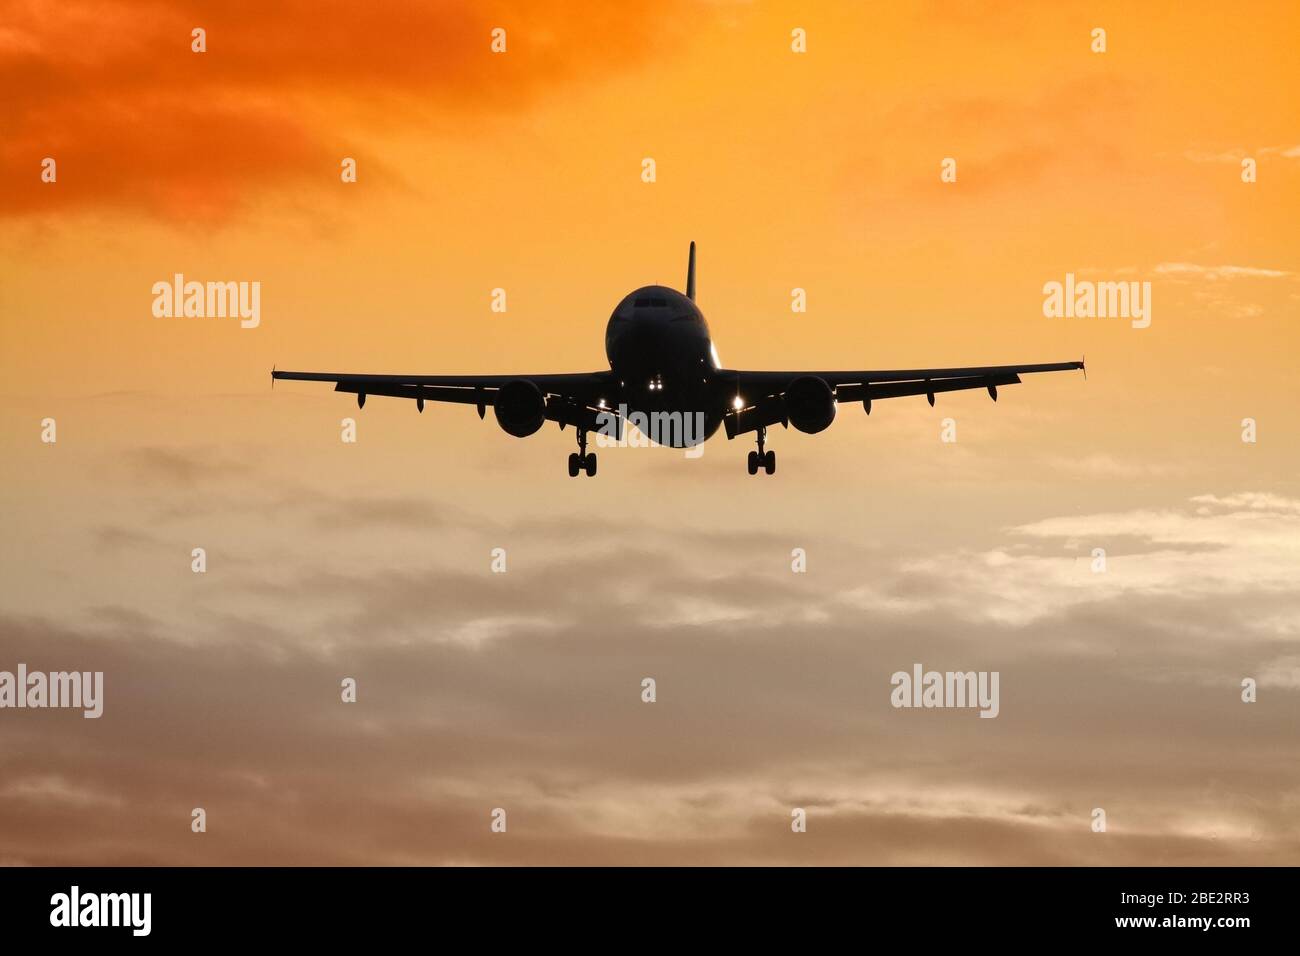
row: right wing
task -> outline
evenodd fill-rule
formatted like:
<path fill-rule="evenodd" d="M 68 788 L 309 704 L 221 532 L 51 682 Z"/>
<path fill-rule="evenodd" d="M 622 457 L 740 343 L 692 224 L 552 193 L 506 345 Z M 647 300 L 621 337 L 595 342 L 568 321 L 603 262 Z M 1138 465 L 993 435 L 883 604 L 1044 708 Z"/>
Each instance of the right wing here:
<path fill-rule="evenodd" d="M 728 437 L 787 421 L 787 411 L 784 393 L 794 380 L 807 377 L 820 379 L 829 386 L 836 402 L 862 402 L 868 414 L 873 400 L 913 395 L 925 395 L 932 406 L 935 393 L 971 389 L 986 389 L 995 401 L 998 387 L 1020 383 L 1020 374 L 1085 369 L 1084 362 L 1072 362 L 952 368 L 840 371 L 762 371 L 718 370 L 718 380 L 734 384 L 738 408 L 727 413 L 724 423 Z"/>
<path fill-rule="evenodd" d="M 743 387 L 762 395 L 782 391 L 792 380 L 805 376 L 821 378 L 837 391 L 837 397 L 845 401 L 856 401 L 868 397 L 890 397 L 1001 384 L 1015 384 L 1019 374 L 1084 369 L 1084 362 L 1069 362 L 935 369 L 843 371 L 746 371 L 724 370 L 717 373 L 720 378 L 732 377 Z M 876 389 L 878 385 L 907 386 L 901 387 Z"/>

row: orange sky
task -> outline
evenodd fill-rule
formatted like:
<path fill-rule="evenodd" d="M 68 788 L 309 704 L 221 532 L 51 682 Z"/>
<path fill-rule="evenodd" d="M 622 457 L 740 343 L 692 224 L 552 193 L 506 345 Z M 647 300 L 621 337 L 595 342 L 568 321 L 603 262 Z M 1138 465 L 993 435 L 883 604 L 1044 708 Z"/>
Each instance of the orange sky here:
<path fill-rule="evenodd" d="M 346 4 L 87 3 L 0 3 L 0 443 L 6 460 L 0 670 L 22 660 L 108 660 L 110 701 L 101 723 L 1 714 L 0 862 L 540 861 L 1133 862 L 1296 861 L 1297 536 L 1300 142 L 1296 4 L 796 4 L 727 2 Z M 362 413 L 326 386 L 268 382 L 271 367 L 365 372 L 539 372 L 601 369 L 604 320 L 627 290 L 654 281 L 681 287 L 688 241 L 699 242 L 699 299 L 727 367 L 885 368 L 1073 360 L 1086 353 L 1090 374 L 1028 377 L 993 405 L 982 392 L 845 407 L 825 435 L 772 434 L 782 468 L 771 482 L 744 475 L 745 442 L 714 438 L 697 462 L 665 449 L 604 451 L 598 479 L 567 479 L 568 430 L 516 441 L 469 410 L 375 398 Z M 921 720 L 888 709 L 886 675 L 927 651 L 960 667 L 984 660 L 1024 702 L 995 721 Z M 1043 317 L 1042 286 L 1065 276 L 1152 282 L 1153 323 Z M 153 317 L 151 288 L 178 272 L 191 279 L 261 282 L 262 323 Z M 506 845 L 478 840 L 480 810 L 508 799 L 547 824 Z M 1071 822 L 1105 800 L 1119 806 L 1131 840 L 1102 850 Z M 204 798 L 241 823 L 194 844 L 187 812 Z M 823 807 L 805 848 L 780 839 L 794 799 Z M 332 686 L 356 670 L 370 711 L 340 714 Z M 647 667 L 664 675 L 653 728 L 635 694 Z M 1270 690 L 1244 715 L 1233 689 L 1249 674 Z M 384 820 L 441 821 L 408 846 Z M 1085 569 L 1094 546 L 1115 556 L 1102 591 Z M 330 858 L 317 837 L 347 822 L 349 845 Z M 512 553 L 505 581 L 485 577 L 491 547 Z M 355 447 L 338 442 L 339 419 L 353 414 L 362 432 Z M 807 578 L 789 574 L 790 548 L 810 551 Z M 188 571 L 194 546 L 213 554 L 207 576 Z M 361 765 L 377 784 L 369 796 L 350 782 Z M 57 445 L 39 442 L 44 417 L 58 420 Z M 942 158 L 958 160 L 958 182 L 939 182 Z M 358 183 L 339 181 L 344 156 L 358 160 Z M 192 737 L 154 737 L 158 716 Z M 792 288 L 807 289 L 808 313 L 790 312 Z M 1257 159 L 1258 183 L 1241 182 L 1241 158 Z M 1242 418 L 1258 420 L 1259 442 L 1240 441 Z M 1108 52 L 1089 51 L 1092 28 L 1107 29 Z M 207 53 L 190 52 L 192 28 L 207 29 Z M 508 313 L 489 311 L 495 287 L 507 289 Z M 807 53 L 790 51 L 793 28 L 807 30 Z M 507 53 L 489 50 L 496 26 L 507 29 Z M 44 157 L 57 160 L 57 183 L 40 181 Z M 657 182 L 640 181 L 642 158 L 656 159 Z M 938 441 L 948 416 L 960 440 Z"/>

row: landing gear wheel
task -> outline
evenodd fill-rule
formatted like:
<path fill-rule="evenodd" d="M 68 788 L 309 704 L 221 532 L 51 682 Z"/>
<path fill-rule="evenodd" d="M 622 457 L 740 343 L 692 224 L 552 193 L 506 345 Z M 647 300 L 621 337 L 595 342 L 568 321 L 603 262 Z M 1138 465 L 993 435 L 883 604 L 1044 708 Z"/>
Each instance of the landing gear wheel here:
<path fill-rule="evenodd" d="M 596 475 L 597 466 L 595 453 L 587 455 L 587 433 L 585 429 L 577 429 L 578 452 L 569 454 L 568 467 L 570 477 L 575 477 L 583 470 L 589 477 Z"/>
<path fill-rule="evenodd" d="M 757 451 L 749 451 L 747 465 L 749 475 L 755 475 L 760 467 L 769 475 L 774 474 L 776 465 L 774 451 L 765 450 L 766 427 L 759 427 L 756 434 Z"/>

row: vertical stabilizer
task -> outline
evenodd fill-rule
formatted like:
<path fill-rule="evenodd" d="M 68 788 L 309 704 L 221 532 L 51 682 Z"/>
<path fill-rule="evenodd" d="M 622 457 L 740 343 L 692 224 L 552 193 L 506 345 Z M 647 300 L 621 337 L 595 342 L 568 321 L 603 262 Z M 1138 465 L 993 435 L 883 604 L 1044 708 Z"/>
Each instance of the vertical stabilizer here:
<path fill-rule="evenodd" d="M 690 244 L 687 279 L 686 284 L 686 296 L 694 302 L 695 297 L 695 276 L 696 272 L 695 243 L 693 240 Z"/>

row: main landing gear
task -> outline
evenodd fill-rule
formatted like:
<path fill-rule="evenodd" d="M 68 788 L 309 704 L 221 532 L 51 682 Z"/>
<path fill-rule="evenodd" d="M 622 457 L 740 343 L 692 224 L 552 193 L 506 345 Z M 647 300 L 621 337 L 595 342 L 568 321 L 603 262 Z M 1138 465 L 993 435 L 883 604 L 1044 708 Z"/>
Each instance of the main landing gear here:
<path fill-rule="evenodd" d="M 585 429 L 578 429 L 577 434 L 579 453 L 571 453 L 568 458 L 568 472 L 570 477 L 576 477 L 580 471 L 584 471 L 588 477 L 594 477 L 597 472 L 597 457 L 595 452 L 588 454 L 586 450 L 587 444 L 587 434 Z"/>
<path fill-rule="evenodd" d="M 758 450 L 748 452 L 748 471 L 749 475 L 756 475 L 760 466 L 769 475 L 775 474 L 776 462 L 775 452 L 771 450 L 765 451 L 766 427 L 760 427 L 757 431 L 757 440 Z"/>

